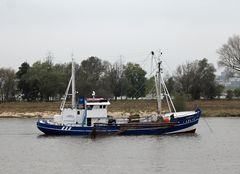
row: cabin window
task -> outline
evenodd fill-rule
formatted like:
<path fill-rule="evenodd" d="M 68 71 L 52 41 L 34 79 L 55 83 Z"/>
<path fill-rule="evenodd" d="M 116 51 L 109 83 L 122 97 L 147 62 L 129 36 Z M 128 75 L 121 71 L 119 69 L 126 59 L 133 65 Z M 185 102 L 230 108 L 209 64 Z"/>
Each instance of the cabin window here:
<path fill-rule="evenodd" d="M 80 115 L 80 111 L 77 111 L 77 114 Z"/>
<path fill-rule="evenodd" d="M 87 118 L 87 126 L 91 126 L 91 118 Z"/>
<path fill-rule="evenodd" d="M 81 105 L 83 104 L 79 105 L 78 103 L 77 108 L 78 109 L 85 109 L 85 105 Z"/>
<path fill-rule="evenodd" d="M 94 105 L 88 105 L 87 108 L 88 110 L 92 110 L 93 106 Z"/>
<path fill-rule="evenodd" d="M 106 105 L 103 105 L 104 110 L 106 107 Z"/>
<path fill-rule="evenodd" d="M 100 105 L 100 109 L 102 109 L 102 105 Z"/>

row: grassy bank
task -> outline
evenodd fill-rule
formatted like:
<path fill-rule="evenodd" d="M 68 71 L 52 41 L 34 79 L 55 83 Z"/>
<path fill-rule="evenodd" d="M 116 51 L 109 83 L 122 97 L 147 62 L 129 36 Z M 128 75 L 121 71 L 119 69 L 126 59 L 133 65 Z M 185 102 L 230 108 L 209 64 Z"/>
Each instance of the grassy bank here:
<path fill-rule="evenodd" d="M 0 103 L 0 116 L 3 117 L 48 117 L 52 115 L 57 114 L 59 111 L 60 102 L 12 102 L 10 103 Z M 210 117 L 213 116 L 219 117 L 236 116 L 240 116 L 240 100 L 199 100 L 195 101 L 189 101 L 186 106 L 186 110 L 193 110 L 197 107 L 202 108 L 202 115 Z M 108 110 L 110 115 L 117 116 L 125 116 L 133 114 L 138 114 L 143 115 L 148 114 L 155 113 L 157 105 L 155 100 L 129 100 L 127 101 L 111 101 L 111 105 L 110 105 Z M 166 103 L 163 106 L 163 110 L 167 111 Z"/>
<path fill-rule="evenodd" d="M 240 118 L 240 100 L 198 100 L 194 101 L 188 101 L 186 104 L 186 110 L 193 110 L 198 107 L 201 108 L 202 112 L 202 116 L 215 117 L 213 116 L 220 117 L 235 116 L 239 116 Z M 142 112 L 151 113 L 156 111 L 157 105 L 155 100 L 143 100 L 139 101 L 112 101 L 111 104 L 110 111 L 113 112 L 119 112 L 121 111 L 131 113 L 137 113 Z M 167 111 L 167 105 L 163 103 L 163 110 Z"/>

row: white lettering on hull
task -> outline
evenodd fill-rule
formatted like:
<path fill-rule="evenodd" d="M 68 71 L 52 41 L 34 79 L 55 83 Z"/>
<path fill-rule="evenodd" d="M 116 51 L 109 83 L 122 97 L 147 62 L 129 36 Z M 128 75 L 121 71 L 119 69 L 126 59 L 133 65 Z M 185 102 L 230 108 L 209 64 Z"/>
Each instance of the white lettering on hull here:
<path fill-rule="evenodd" d="M 65 127 L 64 125 L 61 130 L 71 130 L 72 127 L 68 127 L 68 126 Z"/>

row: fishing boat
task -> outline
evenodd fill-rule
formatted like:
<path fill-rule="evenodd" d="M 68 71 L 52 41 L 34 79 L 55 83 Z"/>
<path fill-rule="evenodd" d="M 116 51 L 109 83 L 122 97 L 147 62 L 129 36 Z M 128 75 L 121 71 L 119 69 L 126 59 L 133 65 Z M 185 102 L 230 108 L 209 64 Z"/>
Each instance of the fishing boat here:
<path fill-rule="evenodd" d="M 102 134 L 105 135 L 154 135 L 167 134 L 184 133 L 195 132 L 197 124 L 201 115 L 201 111 L 198 107 L 195 111 L 180 112 L 176 112 L 176 110 L 162 76 L 162 70 L 161 66 L 162 62 L 159 57 L 155 57 L 157 64 L 157 71 L 155 77 L 155 85 L 157 96 L 158 115 L 152 115 L 133 120 L 129 118 L 115 119 L 107 115 L 107 109 L 110 104 L 109 100 L 95 97 L 95 92 L 93 91 L 91 98 L 79 97 L 81 98 L 76 99 L 75 81 L 75 68 L 73 59 L 72 61 L 72 74 L 69 82 L 62 102 L 60 108 L 60 115 L 53 115 L 53 120 L 49 120 L 39 119 L 37 122 L 37 128 L 45 134 L 60 135 L 77 135 L 94 136 Z M 169 113 L 163 113 L 161 105 L 162 99 L 162 95 L 164 95 L 169 109 Z M 66 107 L 66 100 L 69 95 L 72 97 L 71 106 Z M 71 94 L 69 94 L 70 85 L 72 90 Z M 152 56 L 154 57 L 154 52 L 152 52 Z"/>

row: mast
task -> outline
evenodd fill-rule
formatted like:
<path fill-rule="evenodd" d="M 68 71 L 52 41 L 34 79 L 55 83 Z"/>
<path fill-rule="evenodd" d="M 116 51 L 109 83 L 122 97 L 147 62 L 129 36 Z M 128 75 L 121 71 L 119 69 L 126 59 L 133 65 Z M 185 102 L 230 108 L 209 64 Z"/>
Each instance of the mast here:
<path fill-rule="evenodd" d="M 64 99 L 63 99 L 60 107 L 60 111 L 63 111 L 67 98 L 69 90 L 72 80 L 72 75 L 71 77 L 68 84 L 67 88 L 65 92 Z"/>
<path fill-rule="evenodd" d="M 158 85 L 159 87 L 158 83 L 159 85 L 158 80 L 158 74 L 156 74 L 155 77 L 155 86 L 156 90 L 157 102 L 158 110 L 158 114 L 160 114 L 161 106 L 160 102 L 158 101 L 160 100 L 159 95 L 159 89 Z"/>
<path fill-rule="evenodd" d="M 158 65 L 158 80 L 159 92 L 158 96 L 159 95 L 158 99 L 159 98 L 158 104 L 159 102 L 159 115 L 161 115 L 162 108 L 161 103 L 161 65 L 162 61 L 161 63 L 160 58 L 159 56 Z"/>
<path fill-rule="evenodd" d="M 76 95 L 75 88 L 75 69 L 73 55 L 72 53 L 72 79 L 71 77 L 72 81 L 72 109 L 75 109 L 76 107 L 76 96 L 75 93 Z"/>
<path fill-rule="evenodd" d="M 159 56 L 157 61 L 156 58 L 156 57 L 154 57 L 154 51 L 151 51 L 152 57 L 152 61 L 155 58 L 155 59 L 157 62 L 158 70 L 155 76 L 155 85 L 157 98 L 158 114 L 161 115 L 161 65 L 160 56 Z"/>
<path fill-rule="evenodd" d="M 162 70 L 161 66 L 162 62 L 160 58 L 160 57 L 162 54 L 162 52 L 161 51 L 158 57 L 159 58 L 154 57 L 154 53 L 152 50 L 151 55 L 152 53 L 152 58 L 155 58 L 157 65 L 158 70 L 155 77 L 155 83 L 157 96 L 158 108 L 158 113 L 160 116 L 162 112 L 162 108 L 161 103 L 162 103 L 161 98 L 162 91 L 163 89 L 163 94 L 166 98 L 167 103 L 169 110 L 169 112 L 172 112 L 172 108 L 174 113 L 175 112 L 176 114 L 176 110 L 166 85 L 163 79 L 162 74 Z"/>
<path fill-rule="evenodd" d="M 165 91 L 165 93 L 166 99 L 168 103 L 169 111 L 172 112 L 171 108 L 172 106 L 173 112 L 177 113 L 176 112 L 176 110 L 173 102 L 170 95 L 166 85 L 162 77 L 162 81 L 163 87 Z M 169 99 L 170 103 L 168 101 Z"/>

